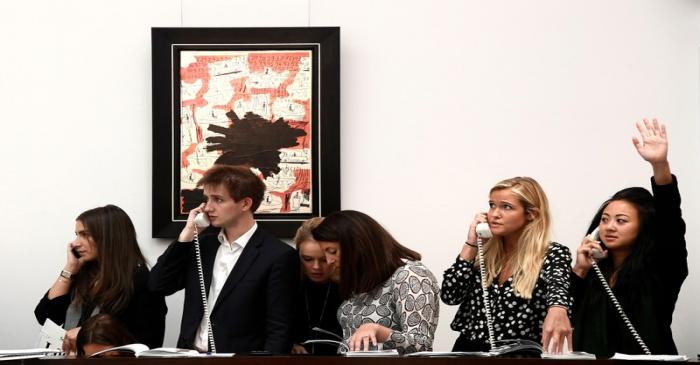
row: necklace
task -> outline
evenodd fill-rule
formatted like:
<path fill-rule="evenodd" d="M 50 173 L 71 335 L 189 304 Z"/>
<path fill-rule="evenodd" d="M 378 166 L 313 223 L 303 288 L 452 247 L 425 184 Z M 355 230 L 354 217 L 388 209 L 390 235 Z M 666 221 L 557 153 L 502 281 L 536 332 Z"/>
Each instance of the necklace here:
<path fill-rule="evenodd" d="M 314 334 L 312 330 L 314 326 L 311 321 L 311 316 L 309 302 L 309 296 L 308 298 L 309 291 L 307 290 L 304 297 L 306 310 L 308 327 L 309 333 L 309 337 L 310 339 L 314 337 Z M 330 281 L 327 285 L 327 288 L 324 300 L 321 308 L 320 315 L 317 324 L 319 328 L 321 326 L 328 300 L 331 286 Z M 314 354 L 315 352 L 315 344 L 311 344 L 311 353 Z"/>

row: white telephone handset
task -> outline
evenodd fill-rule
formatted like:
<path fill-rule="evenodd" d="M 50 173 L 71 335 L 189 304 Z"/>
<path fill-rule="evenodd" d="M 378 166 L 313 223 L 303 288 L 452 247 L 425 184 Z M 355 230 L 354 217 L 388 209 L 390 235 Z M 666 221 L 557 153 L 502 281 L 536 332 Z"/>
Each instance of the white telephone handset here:
<path fill-rule="evenodd" d="M 591 256 L 592 256 L 594 260 L 598 261 L 606 257 L 604 253 L 599 250 L 595 248 L 591 250 Z M 596 227 L 588 236 L 589 239 L 595 241 L 599 241 L 600 239 L 599 231 L 599 227 Z"/>
<path fill-rule="evenodd" d="M 195 216 L 194 221 L 195 226 L 194 235 L 194 239 L 196 259 L 200 289 L 204 314 L 206 320 L 209 352 L 216 353 L 216 350 L 213 332 L 210 321 L 210 311 L 206 291 L 206 285 L 204 279 L 201 256 L 200 246 L 198 233 L 198 229 L 207 227 L 211 224 L 208 217 L 205 212 L 200 212 Z"/>
<path fill-rule="evenodd" d="M 199 228 L 205 228 L 209 226 L 210 222 L 208 217 L 205 212 L 200 212 L 195 216 L 194 220 L 194 224 Z"/>
<path fill-rule="evenodd" d="M 484 238 L 491 238 L 492 236 L 488 223 L 478 223 L 476 227 L 476 231 L 477 237 Z"/>
<path fill-rule="evenodd" d="M 628 318 L 619 302 L 609 286 L 605 277 L 596 262 L 606 257 L 604 253 L 597 249 L 591 249 L 591 256 L 593 259 L 592 266 L 607 294 L 621 316 L 623 321 L 630 331 L 631 333 L 646 355 L 651 355 L 650 351 Z M 588 238 L 594 241 L 599 241 L 600 239 L 598 226 L 588 235 Z"/>

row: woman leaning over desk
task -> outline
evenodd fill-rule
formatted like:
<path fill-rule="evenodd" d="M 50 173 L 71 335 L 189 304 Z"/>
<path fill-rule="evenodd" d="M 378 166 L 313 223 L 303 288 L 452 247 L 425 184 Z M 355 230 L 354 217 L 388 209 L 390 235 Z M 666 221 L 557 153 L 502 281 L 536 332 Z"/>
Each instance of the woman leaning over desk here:
<path fill-rule="evenodd" d="M 432 350 L 434 333 L 437 326 L 439 310 L 438 287 L 436 277 L 419 261 L 422 255 L 400 244 L 377 222 L 366 214 L 356 211 L 346 210 L 330 214 L 319 226 L 312 230 L 313 238 L 319 242 L 329 264 L 338 268 L 340 294 L 344 301 L 338 310 L 338 317 L 343 333 L 343 338 L 351 351 L 369 350 L 382 343 L 384 349 L 396 349 L 400 353 Z"/>

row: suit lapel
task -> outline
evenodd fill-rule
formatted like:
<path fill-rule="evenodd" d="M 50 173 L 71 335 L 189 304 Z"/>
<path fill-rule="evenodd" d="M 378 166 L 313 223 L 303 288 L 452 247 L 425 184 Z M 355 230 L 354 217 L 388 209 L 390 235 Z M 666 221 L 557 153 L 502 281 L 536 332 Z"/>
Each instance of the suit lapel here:
<path fill-rule="evenodd" d="M 246 274 L 259 255 L 263 241 L 260 228 L 258 228 L 244 248 L 233 269 L 227 279 L 222 289 L 212 310 L 212 313 L 216 312 L 221 302 L 231 293 Z"/>

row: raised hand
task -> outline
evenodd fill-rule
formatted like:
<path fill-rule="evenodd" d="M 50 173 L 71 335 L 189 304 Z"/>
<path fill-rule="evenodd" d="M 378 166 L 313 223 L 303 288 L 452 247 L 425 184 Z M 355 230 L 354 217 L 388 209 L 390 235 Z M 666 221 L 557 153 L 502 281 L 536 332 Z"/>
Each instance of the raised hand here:
<path fill-rule="evenodd" d="M 667 161 L 668 143 L 667 135 L 665 126 L 654 118 L 651 123 L 645 118 L 641 123 L 637 121 L 636 126 L 641 136 L 642 140 L 640 141 L 637 137 L 633 137 L 633 142 L 638 152 L 642 158 L 652 164 L 665 162 Z"/>
<path fill-rule="evenodd" d="M 636 126 L 641 136 L 641 142 L 637 137 L 633 137 L 633 142 L 640 156 L 651 164 L 653 169 L 655 183 L 659 185 L 671 184 L 673 180 L 667 156 L 668 152 L 668 140 L 665 126 L 654 118 L 651 123 L 645 118 L 642 123 L 637 122 Z"/>

